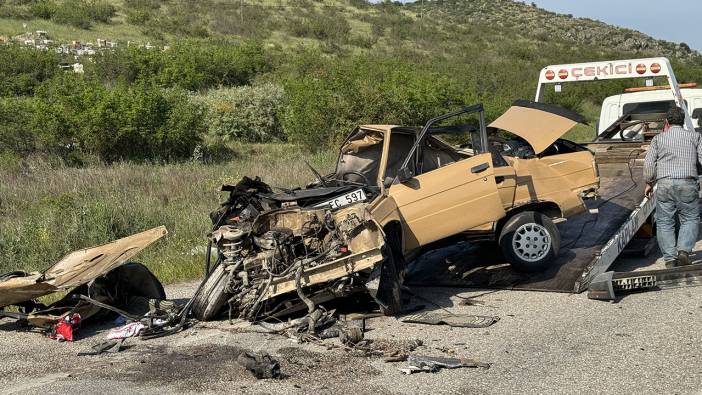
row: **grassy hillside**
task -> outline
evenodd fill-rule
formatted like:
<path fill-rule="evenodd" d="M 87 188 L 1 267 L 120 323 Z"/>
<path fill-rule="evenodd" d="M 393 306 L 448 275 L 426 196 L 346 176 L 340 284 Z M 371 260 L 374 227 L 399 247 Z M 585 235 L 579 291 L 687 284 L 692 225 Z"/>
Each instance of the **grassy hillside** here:
<path fill-rule="evenodd" d="M 72 19 L 62 17 L 58 11 L 37 10 L 36 3 L 49 3 L 59 10 L 64 6 L 75 13 L 83 2 L 72 0 L 5 0 L 0 3 L 0 34 L 11 37 L 24 31 L 47 30 L 55 40 L 64 41 L 78 40 L 94 42 L 96 38 L 109 38 L 123 42 L 130 41 L 165 43 L 184 37 L 237 38 L 255 38 L 273 46 L 289 48 L 301 45 L 337 46 L 350 51 L 374 49 L 420 49 L 432 54 L 452 53 L 459 38 L 498 45 L 501 41 L 541 43 L 591 50 L 634 52 L 669 56 L 682 59 L 694 58 L 700 55 L 685 44 L 666 42 L 629 29 L 614 27 L 598 21 L 550 12 L 536 6 L 510 0 L 439 0 L 401 4 L 388 3 L 370 4 L 363 0 L 98 0 L 88 3 L 113 9 L 105 18 L 91 17 L 89 11 L 83 19 L 79 15 Z M 438 40 L 443 44 L 438 48 L 434 45 Z"/>

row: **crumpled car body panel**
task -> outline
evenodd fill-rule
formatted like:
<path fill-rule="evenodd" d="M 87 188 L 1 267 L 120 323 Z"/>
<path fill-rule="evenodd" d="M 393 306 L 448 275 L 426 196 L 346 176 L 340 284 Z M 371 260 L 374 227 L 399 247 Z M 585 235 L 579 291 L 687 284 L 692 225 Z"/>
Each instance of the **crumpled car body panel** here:
<path fill-rule="evenodd" d="M 31 273 L 25 276 L 12 277 L 0 282 L 0 307 L 21 303 L 27 301 L 65 289 L 73 288 L 91 281 L 107 273 L 128 261 L 139 252 L 167 234 L 166 226 L 162 226 L 126 237 L 103 245 L 76 251 L 68 254 L 61 260 L 43 273 Z"/>

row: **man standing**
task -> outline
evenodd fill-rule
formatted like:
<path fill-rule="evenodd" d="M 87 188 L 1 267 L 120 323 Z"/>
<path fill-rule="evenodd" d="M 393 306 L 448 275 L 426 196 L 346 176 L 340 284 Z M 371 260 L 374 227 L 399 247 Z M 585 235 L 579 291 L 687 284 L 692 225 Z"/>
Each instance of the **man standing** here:
<path fill-rule="evenodd" d="M 699 190 L 697 166 L 698 162 L 702 163 L 702 134 L 682 128 L 685 122 L 685 113 L 680 107 L 673 107 L 666 113 L 666 121 L 663 132 L 653 138 L 644 163 L 644 175 L 646 183 L 645 194 L 650 197 L 653 191 L 653 185 L 657 184 L 656 195 L 657 203 L 656 207 L 657 235 L 659 246 L 667 268 L 691 264 L 689 256 L 698 237 L 699 215 Z M 677 240 L 675 232 L 676 216 L 680 224 Z"/>

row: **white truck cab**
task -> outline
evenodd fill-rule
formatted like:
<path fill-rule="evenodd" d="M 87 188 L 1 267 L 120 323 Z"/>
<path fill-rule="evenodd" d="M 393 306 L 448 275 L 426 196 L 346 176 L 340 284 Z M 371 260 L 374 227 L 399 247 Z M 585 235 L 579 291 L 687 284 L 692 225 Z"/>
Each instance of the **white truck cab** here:
<path fill-rule="evenodd" d="M 660 87 L 662 89 L 625 93 L 608 97 L 603 101 L 599 120 L 597 126 L 597 132 L 599 136 L 611 125 L 626 114 L 638 114 L 664 113 L 675 103 L 672 91 L 666 87 Z M 700 118 L 695 116 L 702 112 L 702 89 L 686 89 L 682 88 L 681 94 L 689 111 L 693 118 L 693 123 L 696 128 L 702 127 L 700 123 Z"/>
<path fill-rule="evenodd" d="M 666 106 L 665 114 L 670 103 L 664 103 L 671 100 L 686 112 L 685 126 L 689 129 L 693 129 L 699 126 L 698 122 L 693 123 L 693 110 L 689 107 L 697 105 L 691 96 L 683 95 L 682 88 L 678 83 L 669 60 L 663 57 L 658 58 L 630 59 L 611 61 L 593 62 L 572 64 L 552 65 L 546 67 L 541 70 L 538 83 L 535 101 L 539 102 L 543 100 L 545 88 L 549 85 L 555 85 L 555 92 L 560 92 L 562 83 L 583 82 L 590 82 L 617 79 L 646 79 L 646 87 L 629 89 L 629 93 L 606 98 L 605 103 L 613 103 L 608 107 L 602 106 L 600 120 L 598 124 L 598 137 L 601 138 L 603 133 L 614 123 L 626 114 L 626 110 L 646 108 L 644 94 L 650 94 L 647 101 L 664 101 L 651 106 Z M 664 78 L 668 81 L 666 86 L 653 87 L 654 78 Z M 615 136 L 606 138 L 616 140 L 622 138 Z M 644 114 L 656 113 L 655 110 Z M 660 93 L 659 100 L 655 98 Z"/>

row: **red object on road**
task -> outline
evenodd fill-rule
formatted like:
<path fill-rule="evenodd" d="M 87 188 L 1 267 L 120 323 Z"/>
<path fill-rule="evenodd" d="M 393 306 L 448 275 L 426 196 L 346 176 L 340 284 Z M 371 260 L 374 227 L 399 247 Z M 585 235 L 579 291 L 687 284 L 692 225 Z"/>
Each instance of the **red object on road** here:
<path fill-rule="evenodd" d="M 74 339 L 73 334 L 74 330 L 78 327 L 81 321 L 81 317 L 79 313 L 74 313 L 68 315 L 64 317 L 56 324 L 52 328 L 49 338 L 54 340 L 63 341 L 73 341 Z"/>

